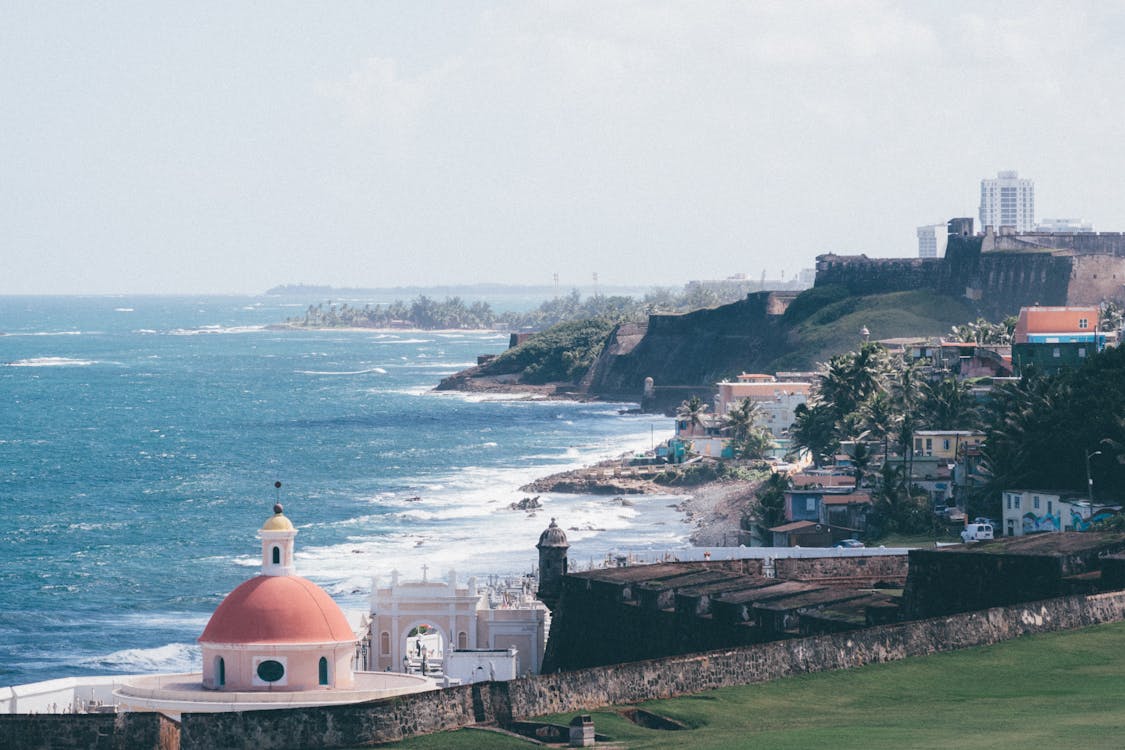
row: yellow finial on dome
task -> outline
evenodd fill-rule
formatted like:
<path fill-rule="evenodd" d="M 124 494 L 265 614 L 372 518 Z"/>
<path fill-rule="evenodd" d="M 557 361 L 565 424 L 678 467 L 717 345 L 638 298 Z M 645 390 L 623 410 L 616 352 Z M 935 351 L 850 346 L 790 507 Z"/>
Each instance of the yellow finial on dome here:
<path fill-rule="evenodd" d="M 283 509 L 282 504 L 278 503 L 274 505 L 274 515 L 267 519 L 261 528 L 261 531 L 289 531 L 294 530 L 294 526 L 288 518 L 283 515 Z"/>

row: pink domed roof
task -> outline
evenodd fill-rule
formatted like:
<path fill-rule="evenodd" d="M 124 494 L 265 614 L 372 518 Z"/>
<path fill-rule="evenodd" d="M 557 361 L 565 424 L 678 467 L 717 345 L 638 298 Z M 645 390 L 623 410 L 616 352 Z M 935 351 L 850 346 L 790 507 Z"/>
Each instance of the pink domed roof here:
<path fill-rule="evenodd" d="M 198 641 L 212 643 L 318 643 L 355 641 L 355 635 L 339 606 L 319 586 L 302 577 L 261 575 L 246 581 L 233 590 L 216 609 Z"/>

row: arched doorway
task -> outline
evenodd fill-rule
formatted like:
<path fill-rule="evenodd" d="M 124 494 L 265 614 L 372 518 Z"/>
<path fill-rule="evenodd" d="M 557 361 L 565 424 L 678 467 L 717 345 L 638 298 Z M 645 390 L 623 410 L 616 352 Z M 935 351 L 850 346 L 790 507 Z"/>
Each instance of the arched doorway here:
<path fill-rule="evenodd" d="M 406 632 L 404 646 L 404 669 L 408 672 L 430 676 L 443 674 L 443 663 L 446 649 L 450 647 L 449 641 L 442 629 L 429 622 L 420 622 L 411 626 Z"/>

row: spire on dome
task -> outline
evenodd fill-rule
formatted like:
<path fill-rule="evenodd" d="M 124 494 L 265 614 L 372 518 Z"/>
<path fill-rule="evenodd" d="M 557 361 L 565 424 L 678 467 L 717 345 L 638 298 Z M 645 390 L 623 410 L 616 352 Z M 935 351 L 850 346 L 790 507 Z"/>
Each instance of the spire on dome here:
<path fill-rule="evenodd" d="M 267 519 L 259 531 L 259 535 L 262 541 L 262 575 L 289 576 L 296 574 L 293 562 L 294 540 L 297 530 L 292 523 L 283 513 L 283 506 L 278 501 L 273 507 L 274 515 Z M 280 486 L 279 482 L 274 486 Z"/>

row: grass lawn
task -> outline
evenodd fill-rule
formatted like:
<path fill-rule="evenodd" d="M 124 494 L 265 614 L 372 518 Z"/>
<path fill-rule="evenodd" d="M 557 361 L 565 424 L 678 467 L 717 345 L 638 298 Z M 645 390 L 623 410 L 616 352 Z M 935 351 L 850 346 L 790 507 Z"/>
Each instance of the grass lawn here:
<path fill-rule="evenodd" d="M 1125 747 L 1125 622 L 1076 631 L 1027 637 L 997 645 L 842 671 L 794 677 L 764 684 L 722 689 L 698 695 L 642 704 L 646 710 L 681 721 L 691 729 L 678 731 L 644 729 L 607 710 L 592 712 L 597 732 L 611 736 L 614 746 L 632 748 L 825 748 L 876 750 L 883 748 L 1081 748 L 1085 750 Z M 500 748 L 529 747 L 524 742 L 472 729 L 407 740 L 396 748 Z M 575 714 L 546 718 L 565 725 Z"/>
<path fill-rule="evenodd" d="M 928 548 L 933 548 L 936 541 L 947 543 L 958 543 L 962 541 L 959 535 L 960 527 L 956 531 L 948 530 L 942 530 L 936 535 L 932 533 L 916 535 L 896 534 L 889 534 L 877 540 L 867 543 L 867 547 L 877 547 L 882 546 L 890 548 L 895 547 Z"/>

